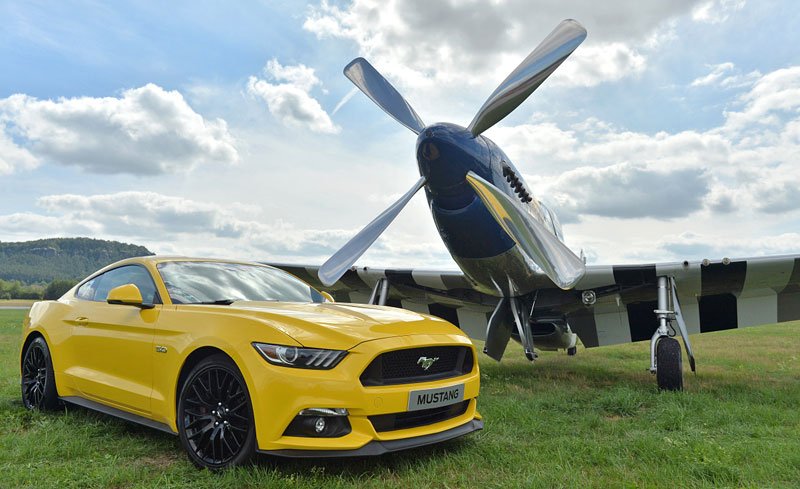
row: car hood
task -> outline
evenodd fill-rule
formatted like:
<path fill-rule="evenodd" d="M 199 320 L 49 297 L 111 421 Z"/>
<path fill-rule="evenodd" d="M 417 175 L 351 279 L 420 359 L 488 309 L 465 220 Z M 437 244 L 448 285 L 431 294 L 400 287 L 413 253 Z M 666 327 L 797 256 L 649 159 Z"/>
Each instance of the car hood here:
<path fill-rule="evenodd" d="M 458 328 L 448 322 L 438 318 L 402 309 L 388 307 L 359 304 L 325 303 L 290 303 L 239 301 L 228 306 L 239 314 L 251 316 L 267 322 L 307 347 L 348 350 L 363 342 L 385 338 L 418 334 L 463 334 Z"/>

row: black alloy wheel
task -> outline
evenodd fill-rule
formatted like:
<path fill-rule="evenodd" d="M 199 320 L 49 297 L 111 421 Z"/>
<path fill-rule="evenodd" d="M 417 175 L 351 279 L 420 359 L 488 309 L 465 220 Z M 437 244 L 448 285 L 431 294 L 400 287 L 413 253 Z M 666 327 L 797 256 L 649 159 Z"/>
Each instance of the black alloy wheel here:
<path fill-rule="evenodd" d="M 178 404 L 178 417 L 177 422 L 181 441 L 191 461 L 199 467 L 215 470 L 243 464 L 252 457 L 255 447 L 255 429 L 250 398 L 244 379 L 234 363 L 226 355 L 216 354 L 201 361 L 191 371 L 182 387 Z"/>
<path fill-rule="evenodd" d="M 55 409 L 58 405 L 58 398 L 55 385 L 55 381 L 49 349 L 43 337 L 36 337 L 27 346 L 23 354 L 21 368 L 21 387 L 23 404 L 27 409 L 50 410 Z"/>

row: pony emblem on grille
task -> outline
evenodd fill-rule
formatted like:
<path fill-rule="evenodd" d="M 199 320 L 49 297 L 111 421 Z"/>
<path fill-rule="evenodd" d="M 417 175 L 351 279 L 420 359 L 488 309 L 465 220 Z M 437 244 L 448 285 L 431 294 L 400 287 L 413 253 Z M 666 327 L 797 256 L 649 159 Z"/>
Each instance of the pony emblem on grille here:
<path fill-rule="evenodd" d="M 427 357 L 423 356 L 418 359 L 417 364 L 421 366 L 423 370 L 427 371 L 438 359 L 439 361 L 439 357 Z"/>

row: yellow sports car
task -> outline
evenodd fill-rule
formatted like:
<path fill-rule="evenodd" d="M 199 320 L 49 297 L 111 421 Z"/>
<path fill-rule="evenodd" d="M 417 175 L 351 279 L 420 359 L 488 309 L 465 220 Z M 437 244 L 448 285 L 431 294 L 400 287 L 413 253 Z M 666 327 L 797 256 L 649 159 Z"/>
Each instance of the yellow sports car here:
<path fill-rule="evenodd" d="M 475 406 L 480 384 L 475 348 L 464 333 L 444 320 L 395 308 L 338 303 L 288 273 L 262 264 L 187 258 L 142 257 L 120 261 L 93 274 L 57 300 L 35 303 L 24 323 L 21 356 L 21 386 L 24 405 L 30 409 L 52 409 L 62 402 L 72 403 L 177 434 L 192 463 L 214 469 L 244 463 L 256 452 L 292 457 L 318 457 L 375 455 L 448 440 L 483 428 Z"/>

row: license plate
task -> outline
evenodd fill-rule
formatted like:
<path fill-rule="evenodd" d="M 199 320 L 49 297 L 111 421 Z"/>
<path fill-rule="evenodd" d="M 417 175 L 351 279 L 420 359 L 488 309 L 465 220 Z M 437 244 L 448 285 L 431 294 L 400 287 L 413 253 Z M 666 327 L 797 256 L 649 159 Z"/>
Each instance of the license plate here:
<path fill-rule="evenodd" d="M 409 395 L 408 407 L 408 411 L 413 411 L 445 406 L 458 403 L 464 400 L 464 384 L 457 385 L 441 388 L 411 391 Z"/>

